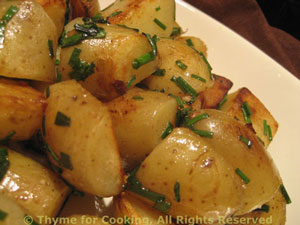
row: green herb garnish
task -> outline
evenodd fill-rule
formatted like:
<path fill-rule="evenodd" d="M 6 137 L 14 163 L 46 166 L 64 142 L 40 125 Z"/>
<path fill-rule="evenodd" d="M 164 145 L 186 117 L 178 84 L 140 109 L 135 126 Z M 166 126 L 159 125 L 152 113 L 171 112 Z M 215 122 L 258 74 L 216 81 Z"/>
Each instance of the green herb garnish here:
<path fill-rule="evenodd" d="M 175 198 L 177 202 L 180 202 L 181 198 L 180 197 L 180 183 L 178 182 L 176 182 L 174 186 L 174 192 Z"/>
<path fill-rule="evenodd" d="M 70 157 L 69 155 L 62 152 L 61 153 L 60 152 L 61 156 L 59 160 L 59 165 L 67 169 L 72 170 L 73 170 L 73 167 L 71 162 Z"/>
<path fill-rule="evenodd" d="M 187 127 L 191 127 L 196 123 L 201 120 L 209 117 L 210 116 L 206 113 L 202 113 L 204 114 L 201 114 L 195 117 L 194 118 L 187 121 L 186 124 Z"/>
<path fill-rule="evenodd" d="M 171 81 L 175 82 L 176 85 L 185 93 L 187 93 L 194 97 L 197 97 L 198 95 L 198 94 L 194 88 L 190 85 L 181 77 L 177 77 L 173 76 L 171 79 Z"/>
<path fill-rule="evenodd" d="M 154 9 L 157 11 L 158 11 L 162 8 L 159 6 Z"/>
<path fill-rule="evenodd" d="M 7 213 L 1 210 L 0 211 L 0 221 L 4 221 L 5 219 L 8 215 Z"/>
<path fill-rule="evenodd" d="M 54 58 L 54 53 L 53 44 L 53 40 L 48 40 L 49 54 L 50 57 L 53 58 Z"/>
<path fill-rule="evenodd" d="M 168 123 L 161 136 L 162 139 L 166 138 L 172 131 L 173 130 L 173 126 L 171 122 L 168 122 Z"/>
<path fill-rule="evenodd" d="M 179 36 L 181 33 L 181 28 L 179 27 L 173 27 L 171 35 L 171 37 Z"/>
<path fill-rule="evenodd" d="M 137 100 L 143 100 L 144 98 L 140 96 L 133 96 L 132 99 Z"/>
<path fill-rule="evenodd" d="M 16 133 L 15 131 L 11 131 L 6 137 L 1 140 L 0 141 L 0 145 L 8 145 L 10 140 Z"/>
<path fill-rule="evenodd" d="M 70 127 L 71 119 L 71 118 L 67 116 L 63 113 L 58 111 L 56 115 L 55 124 L 55 125 L 62 126 Z"/>
<path fill-rule="evenodd" d="M 57 74 L 56 79 L 56 83 L 61 82 L 62 79 L 62 75 L 59 71 L 57 67 L 56 72 L 56 76 Z"/>
<path fill-rule="evenodd" d="M 61 47 L 64 48 L 75 45 L 79 44 L 84 38 L 83 39 L 83 35 L 82 33 L 78 33 L 76 34 L 75 34 L 71 36 L 64 38 L 61 39 Z"/>
<path fill-rule="evenodd" d="M 201 81 L 205 83 L 206 83 L 206 79 L 203 78 L 197 75 L 193 74 L 192 73 L 191 77 Z"/>
<path fill-rule="evenodd" d="M 286 204 L 288 204 L 292 203 L 292 202 L 283 184 L 281 184 L 280 187 L 280 189 L 284 198 L 285 198 Z"/>
<path fill-rule="evenodd" d="M 0 22 L 0 49 L 3 48 L 5 36 L 5 30 L 6 26 L 8 23 L 12 18 L 18 11 L 19 10 L 18 7 L 14 6 L 10 6 L 10 8 L 9 8 L 1 19 Z"/>
<path fill-rule="evenodd" d="M 179 68 L 183 70 L 187 69 L 187 65 L 184 64 L 181 60 L 177 60 L 176 63 L 176 64 Z"/>
<path fill-rule="evenodd" d="M 157 201 L 153 207 L 154 208 L 164 213 L 167 213 L 169 210 L 171 206 L 171 203 L 164 201 Z"/>
<path fill-rule="evenodd" d="M 273 137 L 272 132 L 270 125 L 268 125 L 266 120 L 263 121 L 264 130 L 264 134 L 265 136 L 269 136 L 269 141 L 272 141 Z"/>
<path fill-rule="evenodd" d="M 160 76 L 164 76 L 166 72 L 166 70 L 164 69 L 158 69 L 153 73 L 151 74 L 153 75 Z"/>
<path fill-rule="evenodd" d="M 128 89 L 132 86 L 136 79 L 136 77 L 137 76 L 133 75 L 126 85 L 127 90 Z"/>
<path fill-rule="evenodd" d="M 69 74 L 71 78 L 76 80 L 77 81 L 85 81 L 85 79 L 89 76 L 94 73 L 95 64 L 93 62 L 90 64 L 84 61 L 79 58 L 81 51 L 80 49 L 75 48 L 73 51 L 69 61 L 68 64 L 72 67 L 73 71 L 72 70 Z"/>
<path fill-rule="evenodd" d="M 217 108 L 219 111 L 222 107 L 227 101 L 227 93 L 222 100 L 221 103 L 220 101 L 217 107 Z"/>
<path fill-rule="evenodd" d="M 46 136 L 45 121 L 45 118 L 47 117 L 43 116 L 42 121 L 42 132 L 43 136 Z"/>
<path fill-rule="evenodd" d="M 263 140 L 258 136 L 257 137 L 258 139 L 263 146 L 265 146 L 265 144 Z"/>
<path fill-rule="evenodd" d="M 189 47 L 194 47 L 194 45 L 191 39 L 186 39 L 186 42 Z"/>
<path fill-rule="evenodd" d="M 214 133 L 209 131 L 204 130 L 200 130 L 193 128 L 191 128 L 192 131 L 202 137 L 214 138 L 213 137 Z"/>
<path fill-rule="evenodd" d="M 247 184 L 251 181 L 250 180 L 238 167 L 235 171 L 241 178 L 245 183 L 246 184 Z"/>
<path fill-rule="evenodd" d="M 247 123 L 245 124 L 251 124 L 252 122 L 250 117 L 252 113 L 250 108 L 248 104 L 248 102 L 243 102 L 242 107 L 241 107 L 245 122 Z"/>
<path fill-rule="evenodd" d="M 109 19 L 118 15 L 122 13 L 122 11 L 115 11 L 117 12 L 113 12 L 109 17 L 108 15 L 107 20 L 109 20 Z"/>
<path fill-rule="evenodd" d="M 161 29 L 166 30 L 167 26 L 166 28 L 166 24 L 165 26 L 161 21 L 156 18 L 153 20 Z"/>
<path fill-rule="evenodd" d="M 239 137 L 239 138 L 242 142 L 246 144 L 248 148 L 251 148 L 252 144 L 252 142 L 246 138 L 242 136 Z"/>
<path fill-rule="evenodd" d="M 177 103 L 180 108 L 184 108 L 183 102 L 181 98 L 172 94 L 170 94 L 168 95 L 176 99 Z"/>
<path fill-rule="evenodd" d="M 1 182 L 5 175 L 8 170 L 10 163 L 8 159 L 8 152 L 6 148 L 0 148 L 0 182 Z"/>
<path fill-rule="evenodd" d="M 135 28 L 132 28 L 127 26 L 123 24 L 117 24 L 117 26 L 125 28 L 130 29 L 136 32 L 139 32 L 139 29 Z"/>
<path fill-rule="evenodd" d="M 263 204 L 261 208 L 258 208 L 253 211 L 260 212 L 264 212 L 268 213 L 270 209 L 270 206 L 266 204 Z"/>

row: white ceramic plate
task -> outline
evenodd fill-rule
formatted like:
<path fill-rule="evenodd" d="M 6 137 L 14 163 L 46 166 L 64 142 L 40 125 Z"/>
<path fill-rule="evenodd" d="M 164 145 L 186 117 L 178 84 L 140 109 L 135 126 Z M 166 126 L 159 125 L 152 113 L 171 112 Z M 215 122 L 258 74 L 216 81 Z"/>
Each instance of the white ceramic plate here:
<path fill-rule="evenodd" d="M 293 225 L 300 224 L 300 218 L 299 214 L 300 204 L 300 113 L 300 81 L 276 62 L 260 50 L 231 30 L 202 12 L 186 3 L 180 0 L 176 0 L 177 4 L 177 20 L 184 30 L 187 30 L 187 35 L 191 35 L 199 37 L 205 42 L 208 48 L 208 59 L 213 68 L 213 72 L 229 78 L 234 84 L 233 90 L 243 87 L 249 88 L 265 105 L 270 111 L 279 123 L 279 131 L 268 149 L 272 156 L 279 170 L 293 203 L 287 206 L 287 221 L 286 225 Z M 85 198 L 86 204 L 81 201 L 80 205 L 83 206 L 76 209 L 76 213 L 86 213 L 93 209 L 95 204 L 93 197 L 89 200 Z M 70 206 L 76 204 L 75 197 L 68 202 L 62 215 L 66 215 L 70 213 Z M 101 8 L 108 6 L 114 0 L 100 0 Z"/>

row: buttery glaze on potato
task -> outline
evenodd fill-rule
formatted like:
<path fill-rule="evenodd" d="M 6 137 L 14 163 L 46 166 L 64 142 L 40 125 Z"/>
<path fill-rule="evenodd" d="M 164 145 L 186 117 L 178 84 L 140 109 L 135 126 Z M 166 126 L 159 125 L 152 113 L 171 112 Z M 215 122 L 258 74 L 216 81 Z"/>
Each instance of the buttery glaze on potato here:
<path fill-rule="evenodd" d="M 46 142 L 50 145 L 57 157 L 60 157 L 62 153 L 67 154 L 70 158 L 70 162 L 73 168 L 71 169 L 60 167 L 63 169 L 62 176 L 70 183 L 80 190 L 98 196 L 107 197 L 119 194 L 122 188 L 122 171 L 120 157 L 117 144 L 114 133 L 110 114 L 106 106 L 84 89 L 80 84 L 73 80 L 63 82 L 50 86 L 50 95 L 47 100 L 48 104 L 45 114 L 45 129 L 46 133 L 45 138 Z M 70 126 L 60 126 L 55 123 L 58 111 L 70 118 Z M 55 160 L 49 155 L 51 162 L 59 166 Z"/>
<path fill-rule="evenodd" d="M 235 215 L 242 215 L 252 211 L 272 199 L 278 188 L 281 183 L 281 180 L 277 170 L 272 160 L 259 141 L 253 131 L 232 117 L 225 113 L 217 110 L 207 109 L 195 113 L 194 116 L 204 113 L 208 114 L 209 118 L 201 120 L 194 125 L 194 129 L 206 130 L 214 133 L 213 138 L 208 138 L 207 141 L 214 149 L 218 153 L 235 168 L 239 168 L 251 181 L 247 184 L 243 184 L 244 194 L 240 200 L 244 206 L 236 212 Z M 241 136 L 251 141 L 252 146 L 249 148 L 245 143 L 240 140 Z"/>
<path fill-rule="evenodd" d="M 132 87 L 137 83 L 149 76 L 158 68 L 158 57 L 154 60 L 142 66 L 138 69 L 133 68 L 132 63 L 135 59 L 151 51 L 151 47 L 146 37 L 140 33 L 136 32 L 131 29 L 125 28 L 115 25 L 109 25 L 99 24 L 97 25 L 104 28 L 106 32 L 106 37 L 102 39 L 90 39 L 84 40 L 81 44 L 61 49 L 61 62 L 59 67 L 63 80 L 70 79 L 69 73 L 73 70 L 68 63 L 74 48 L 81 49 L 80 59 L 90 63 L 94 62 L 95 66 L 94 73 L 88 77 L 85 81 L 81 82 L 84 88 L 85 88 L 94 95 L 102 100 L 108 101 L 125 93 L 127 89 L 126 86 L 131 79 L 135 76 L 135 79 L 131 86 Z M 73 30 L 74 24 L 83 24 L 82 19 L 79 18 L 72 21 L 67 25 L 66 30 L 69 31 Z"/>
<path fill-rule="evenodd" d="M 171 207 L 167 214 L 174 216 L 201 217 L 211 218 L 217 220 L 219 216 L 230 216 L 243 206 L 241 200 L 243 198 L 244 192 L 240 178 L 236 176 L 232 165 L 208 143 L 207 138 L 200 137 L 187 128 L 175 128 L 172 133 L 163 140 L 150 154 L 141 165 L 137 173 L 137 177 L 143 186 L 157 193 L 164 195 L 167 201 L 171 203 Z M 174 186 L 177 181 L 180 185 L 180 202 L 177 203 L 174 192 Z"/>
<path fill-rule="evenodd" d="M 116 0 L 112 6 L 105 9 L 101 12 L 102 16 L 109 17 L 109 22 L 113 24 L 123 24 L 129 27 L 138 29 L 142 32 L 148 33 L 152 36 L 156 34 L 160 37 L 168 37 L 171 35 L 175 18 L 175 0 Z M 163 28 L 153 21 L 156 19 L 164 25 Z"/>
<path fill-rule="evenodd" d="M 183 92 L 171 79 L 174 76 L 181 77 L 196 90 L 197 94 L 202 91 L 213 85 L 213 80 L 210 79 L 210 74 L 208 68 L 206 64 L 201 57 L 201 56 L 185 43 L 180 40 L 160 39 L 157 44 L 158 49 L 161 59 L 161 64 L 160 69 L 165 69 L 166 71 L 165 76 L 151 76 L 145 80 L 145 84 L 151 89 L 156 89 L 160 90 L 164 88 L 167 94 L 168 92 L 181 97 L 185 95 Z M 187 66 L 187 68 L 183 70 L 175 62 L 179 60 Z M 206 82 L 203 82 L 192 77 L 192 74 L 205 78 Z"/>
<path fill-rule="evenodd" d="M 18 204 L 22 207 L 36 220 L 41 215 L 52 217 L 56 216 L 70 191 L 69 187 L 54 173 L 41 165 L 30 158 L 23 156 L 23 155 L 12 150 L 8 150 L 8 157 L 10 164 L 9 169 L 0 184 L 0 196 L 6 196 L 13 199 Z"/>
<path fill-rule="evenodd" d="M 27 140 L 31 138 L 31 137 L 41 126 L 43 114 L 46 106 L 46 101 L 42 93 L 35 90 L 29 86 L 24 82 L 19 82 L 0 78 L 0 125 L 0 140 L 8 136 L 11 132 L 15 132 L 14 136 L 10 139 L 14 141 Z"/>
<path fill-rule="evenodd" d="M 48 42 L 49 40 L 53 40 L 53 49 L 55 54 L 57 44 L 56 40 L 58 39 L 57 30 L 56 26 L 41 6 L 41 5 L 34 1 L 28 0 L 24 0 L 18 1 L 15 0 L 11 1 L 0 1 L 0 18 L 4 15 L 11 5 L 17 6 L 19 10 L 18 11 L 7 24 L 5 30 L 5 37 L 3 47 L 0 43 L 0 74 L 6 77 L 28 79 L 49 82 L 54 82 L 56 77 L 55 70 L 55 59 L 50 57 Z"/>
<path fill-rule="evenodd" d="M 131 224 L 138 225 L 150 225 L 148 224 L 156 225 L 163 224 L 159 222 L 161 217 L 165 218 L 165 214 L 162 213 L 157 210 L 154 209 L 147 204 L 133 196 L 129 193 L 125 192 L 115 198 L 113 202 L 114 206 L 114 215 L 112 215 L 116 218 L 126 218 L 124 217 L 134 218 L 134 222 L 133 220 Z M 169 223 L 167 224 L 171 225 L 174 223 Z"/>
<path fill-rule="evenodd" d="M 151 91 L 147 91 L 137 88 L 133 88 L 124 95 L 108 103 L 108 107 L 112 117 L 113 125 L 122 158 L 125 159 L 126 165 L 126 169 L 134 169 L 162 140 L 161 136 L 166 127 L 169 122 L 175 125 L 176 114 L 177 110 L 177 104 L 175 99 L 162 93 Z"/>

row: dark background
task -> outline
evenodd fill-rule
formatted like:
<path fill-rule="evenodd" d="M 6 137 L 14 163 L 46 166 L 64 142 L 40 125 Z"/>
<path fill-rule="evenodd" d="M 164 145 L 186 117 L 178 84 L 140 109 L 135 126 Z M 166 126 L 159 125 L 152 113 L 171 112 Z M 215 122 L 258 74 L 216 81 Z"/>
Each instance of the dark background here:
<path fill-rule="evenodd" d="M 256 0 L 259 5 L 261 8 L 268 22 L 271 26 L 276 27 L 285 31 L 293 36 L 299 40 L 300 40 L 300 0 Z"/>

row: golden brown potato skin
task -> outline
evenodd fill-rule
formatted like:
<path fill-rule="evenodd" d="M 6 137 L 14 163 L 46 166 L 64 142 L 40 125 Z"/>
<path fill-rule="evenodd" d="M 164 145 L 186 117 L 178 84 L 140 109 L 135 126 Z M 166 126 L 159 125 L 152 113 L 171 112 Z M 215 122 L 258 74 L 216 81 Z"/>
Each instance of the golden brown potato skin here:
<path fill-rule="evenodd" d="M 234 172 L 234 168 L 217 152 L 208 143 L 206 138 L 202 138 L 187 128 L 175 128 L 172 133 L 163 140 L 151 153 L 141 165 L 137 173 L 137 177 L 143 186 L 157 193 L 164 195 L 167 201 L 171 203 L 171 207 L 167 214 L 174 216 L 203 217 L 211 218 L 215 222 L 219 216 L 229 216 L 236 212 L 241 206 L 241 200 L 244 192 L 241 181 Z M 174 193 L 174 186 L 177 181 L 180 185 L 180 202 L 177 202 Z M 152 206 L 155 204 L 151 202 Z"/>
<path fill-rule="evenodd" d="M 55 57 L 51 58 L 49 50 L 48 41 L 52 39 L 54 54 L 56 51 L 56 41 L 58 37 L 55 25 L 40 4 L 34 1 L 23 0 L 21 1 L 0 1 L 0 16 L 2 17 L 11 5 L 17 6 L 19 10 L 8 23 L 5 30 L 5 39 L 3 47 L 2 49 L 0 45 L 0 75 L 7 77 L 37 80 L 51 82 L 55 81 L 56 76 L 55 71 Z"/>
<path fill-rule="evenodd" d="M 225 113 L 218 110 L 208 109 L 197 112 L 194 116 L 204 113 L 208 114 L 209 118 L 201 120 L 194 125 L 194 129 L 206 130 L 214 133 L 213 138 L 208 138 L 207 142 L 232 165 L 235 169 L 238 168 L 251 180 L 247 185 L 243 185 L 244 190 L 244 195 L 241 199 L 243 207 L 234 214 L 237 215 L 242 215 L 252 211 L 268 201 L 273 197 L 281 183 L 281 179 L 272 159 L 264 149 L 254 133 L 247 127 L 232 117 Z M 241 136 L 251 141 L 252 146 L 249 148 L 245 143 L 240 140 Z"/>
<path fill-rule="evenodd" d="M 134 169 L 155 147 L 155 146 L 161 142 L 161 136 L 168 123 L 171 122 L 175 127 L 175 123 L 177 108 L 177 104 L 175 99 L 164 94 L 152 91 L 147 91 L 137 88 L 133 88 L 124 95 L 119 97 L 108 103 L 108 107 L 112 117 L 115 132 L 118 143 L 121 156 L 125 160 L 127 169 Z M 134 99 L 137 97 L 140 97 L 144 99 Z"/>
<path fill-rule="evenodd" d="M 47 13 L 48 15 L 53 21 L 57 28 L 57 34 L 59 35 L 63 30 L 64 25 L 65 21 L 66 5 L 66 1 L 64 0 L 36 0 L 44 9 Z"/>
<path fill-rule="evenodd" d="M 90 63 L 94 62 L 95 66 L 94 73 L 87 78 L 86 80 L 81 82 L 84 88 L 85 88 L 94 95 L 104 101 L 108 101 L 123 94 L 127 91 L 126 84 L 135 76 L 136 78 L 131 87 L 152 74 L 158 67 L 159 62 L 158 57 L 154 60 L 142 66 L 138 69 L 134 69 L 132 66 L 132 62 L 137 58 L 151 51 L 151 47 L 146 37 L 140 33 L 135 32 L 131 29 L 125 28 L 115 25 L 110 25 L 98 24 L 98 26 L 103 27 L 106 31 L 106 38 L 102 39 L 89 39 L 85 40 L 80 44 L 71 47 L 63 48 L 61 52 L 61 62 L 59 67 L 63 80 L 70 79 L 69 73 L 73 70 L 68 63 L 74 48 L 81 49 L 80 59 Z M 72 31 L 76 23 L 82 24 L 82 18 L 71 21 L 66 28 L 67 31 Z"/>
<path fill-rule="evenodd" d="M 103 16 L 108 17 L 117 12 L 122 12 L 118 14 L 109 18 L 109 22 L 113 24 L 125 24 L 126 26 L 139 29 L 142 32 L 148 33 L 152 36 L 156 34 L 160 37 L 168 37 L 171 35 L 175 18 L 175 0 L 117 0 L 112 6 L 100 12 Z M 166 29 L 163 29 L 154 22 L 155 18 L 165 25 Z M 158 5 L 160 8 L 158 11 Z"/>
<path fill-rule="evenodd" d="M 10 132 L 15 131 L 16 133 L 11 139 L 15 141 L 26 140 L 31 138 L 31 137 L 41 126 L 43 114 L 46 106 L 46 102 L 45 98 L 42 93 L 35 90 L 29 86 L 24 82 L 18 82 L 0 78 L 0 125 L 0 140 L 6 137 Z"/>
<path fill-rule="evenodd" d="M 272 132 L 273 138 L 278 130 L 278 123 L 272 115 L 259 99 L 248 89 L 244 87 L 240 89 L 234 93 L 230 94 L 227 98 L 227 100 L 223 106 L 222 106 L 221 110 L 226 112 L 232 116 L 238 118 L 241 122 L 245 123 L 245 122 L 241 108 L 243 103 L 247 101 L 252 113 L 250 117 L 252 122 L 252 126 L 256 134 L 264 143 L 265 148 L 267 148 L 271 141 L 270 141 L 268 136 L 264 135 L 264 120 L 266 120 L 268 125 L 270 125 Z"/>
<path fill-rule="evenodd" d="M 12 198 L 32 216 L 37 222 L 38 216 L 42 215 L 52 217 L 56 216 L 67 196 L 70 192 L 70 190 L 58 176 L 48 169 L 44 167 L 30 158 L 24 156 L 12 150 L 8 150 L 8 159 L 10 163 L 9 169 L 0 184 L 0 194 Z"/>
<path fill-rule="evenodd" d="M 205 56 L 206 58 L 207 56 L 207 47 L 206 45 L 200 38 L 191 36 L 181 36 L 177 38 L 176 39 L 176 40 L 182 42 L 183 44 L 187 44 L 187 41 L 186 40 L 190 39 L 192 41 L 193 45 L 194 48 L 200 52 L 202 52 Z"/>
<path fill-rule="evenodd" d="M 72 16 L 73 20 L 74 19 L 78 17 L 87 17 L 85 16 L 91 17 L 97 15 L 100 11 L 100 5 L 98 0 L 71 0 Z"/>
<path fill-rule="evenodd" d="M 151 76 L 145 80 L 145 84 L 151 89 L 156 89 L 161 90 L 163 87 L 167 93 L 171 93 L 181 97 L 185 95 L 183 92 L 171 79 L 174 75 L 177 77 L 181 77 L 196 90 L 197 94 L 198 93 L 205 90 L 213 85 L 213 80 L 211 80 L 208 68 L 201 56 L 186 44 L 181 41 L 166 39 L 160 39 L 157 44 L 158 49 L 161 59 L 161 64 L 160 69 L 165 69 L 166 71 L 165 76 Z M 177 60 L 180 60 L 188 67 L 184 70 L 175 64 Z M 198 75 L 206 80 L 206 82 L 203 82 L 194 78 L 192 78 L 192 74 Z"/>
<path fill-rule="evenodd" d="M 83 88 L 80 84 L 73 80 L 70 80 L 50 86 L 50 96 L 47 100 L 48 104 L 45 114 L 45 132 L 46 130 L 45 140 L 52 148 L 56 156 L 60 158 L 62 152 L 70 157 L 71 169 L 60 166 L 63 170 L 62 176 L 70 183 L 80 190 L 95 195 L 105 197 L 116 195 L 121 192 L 122 186 L 122 173 L 121 162 L 117 144 L 113 130 L 111 118 L 107 107 Z M 60 126 L 55 124 L 56 116 L 59 111 L 70 118 L 70 126 Z M 49 155 L 50 160 L 55 164 L 59 166 L 57 162 Z"/>

